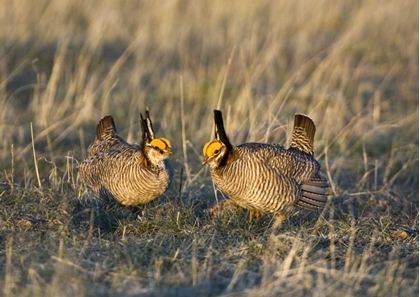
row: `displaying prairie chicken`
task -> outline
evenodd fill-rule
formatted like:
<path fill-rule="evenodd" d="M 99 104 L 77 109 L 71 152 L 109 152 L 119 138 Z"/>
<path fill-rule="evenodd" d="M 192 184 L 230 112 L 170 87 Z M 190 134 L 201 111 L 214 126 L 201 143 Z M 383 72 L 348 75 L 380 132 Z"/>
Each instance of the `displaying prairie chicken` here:
<path fill-rule="evenodd" d="M 170 141 L 164 138 L 156 138 L 148 110 L 146 110 L 146 119 L 140 114 L 140 121 L 142 133 L 142 144 L 129 144 L 117 135 L 116 127 L 112 116 L 105 116 L 98 124 L 96 130 L 96 139 L 88 148 L 88 158 L 79 164 L 79 171 L 82 179 L 95 194 L 104 197 L 112 197 L 124 205 L 137 205 L 147 203 L 157 198 L 167 190 L 173 179 L 173 168 L 168 158 L 172 153 Z"/>
<path fill-rule="evenodd" d="M 327 201 L 329 183 L 320 173 L 320 164 L 315 160 L 313 149 L 314 137 L 316 128 L 312 120 L 304 115 L 296 114 L 295 119 L 291 146 L 287 149 L 276 143 L 269 144 L 265 143 L 247 143 L 237 146 L 233 146 L 226 135 L 221 111 L 215 109 L 214 116 L 216 128 L 216 140 L 206 143 L 203 148 L 204 163 L 209 165 L 213 181 L 221 191 L 225 193 L 233 202 L 242 207 L 250 210 L 250 223 L 256 215 L 257 219 L 264 213 L 274 214 L 276 218 L 272 228 L 277 228 L 293 210 L 296 205 L 306 208 L 313 209 L 323 208 Z"/>

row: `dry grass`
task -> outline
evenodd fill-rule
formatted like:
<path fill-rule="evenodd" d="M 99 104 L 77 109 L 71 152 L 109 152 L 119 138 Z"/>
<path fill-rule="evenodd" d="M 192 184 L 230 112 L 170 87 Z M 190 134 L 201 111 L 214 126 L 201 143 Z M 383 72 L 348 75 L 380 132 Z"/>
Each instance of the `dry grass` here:
<path fill-rule="evenodd" d="M 2 0 L 0 4 L 0 207 L 0 264 L 0 287 L 4 296 L 112 296 L 116 295 L 173 296 L 262 296 L 294 295 L 351 296 L 418 296 L 418 209 L 419 191 L 418 150 L 419 134 L 418 85 L 419 79 L 418 2 L 413 0 L 391 1 L 190 1 L 86 1 Z M 248 225 L 246 213 L 225 214 L 211 221 L 203 211 L 216 201 L 207 169 L 201 167 L 201 147 L 212 135 L 212 110 L 217 107 L 224 111 L 228 133 L 235 144 L 250 141 L 274 141 L 287 144 L 294 112 L 307 113 L 317 123 L 316 150 L 336 194 L 327 209 L 320 215 L 300 211 L 275 235 L 268 228 L 271 218 L 267 216 L 259 223 Z M 86 155 L 86 148 L 93 139 L 95 123 L 104 115 L 110 113 L 114 116 L 121 135 L 131 141 L 139 140 L 138 114 L 147 105 L 151 111 L 158 134 L 171 140 L 176 153 L 172 160 L 177 172 L 177 180 L 166 196 L 147 206 L 144 212 L 136 214 L 115 204 L 92 200 L 82 195 L 84 188 L 78 179 L 76 166 Z M 184 180 L 181 189 L 179 183 L 182 166 Z"/>

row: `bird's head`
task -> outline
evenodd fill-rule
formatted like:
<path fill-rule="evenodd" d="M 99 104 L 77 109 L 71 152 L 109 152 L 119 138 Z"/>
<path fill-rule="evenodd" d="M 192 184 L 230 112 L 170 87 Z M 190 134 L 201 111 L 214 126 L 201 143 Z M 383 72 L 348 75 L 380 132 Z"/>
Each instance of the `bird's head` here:
<path fill-rule="evenodd" d="M 165 138 L 155 138 L 155 135 L 152 123 L 148 109 L 147 108 L 145 114 L 146 118 L 143 118 L 143 114 L 140 114 L 140 122 L 142 130 L 143 152 L 149 162 L 150 161 L 154 165 L 160 166 L 159 164 L 173 154 L 170 141 Z"/>
<path fill-rule="evenodd" d="M 170 141 L 168 139 L 161 137 L 163 138 L 156 138 L 151 140 L 150 142 L 146 142 L 144 149 L 144 151 L 147 157 L 152 163 L 156 164 L 166 159 L 171 155 L 173 154 L 171 147 Z"/>
<path fill-rule="evenodd" d="M 204 158 L 202 163 L 203 165 L 207 164 L 212 168 L 216 168 L 220 166 L 224 158 L 228 152 L 226 145 L 222 142 L 218 140 L 214 140 L 216 141 L 211 141 L 206 143 L 203 148 L 203 154 Z"/>
<path fill-rule="evenodd" d="M 221 110 L 214 110 L 215 134 L 216 140 L 208 142 L 204 145 L 203 150 L 203 154 L 204 158 L 202 164 L 207 164 L 213 169 L 223 165 L 228 161 L 230 153 L 233 151 L 233 147 L 228 138 L 225 131 Z"/>

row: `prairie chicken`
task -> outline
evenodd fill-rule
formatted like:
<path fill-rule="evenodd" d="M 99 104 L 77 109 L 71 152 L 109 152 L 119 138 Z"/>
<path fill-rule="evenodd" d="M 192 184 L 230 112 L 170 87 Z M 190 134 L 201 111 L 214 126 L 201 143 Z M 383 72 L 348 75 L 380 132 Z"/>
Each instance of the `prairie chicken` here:
<path fill-rule="evenodd" d="M 78 165 L 81 178 L 96 195 L 114 198 L 123 205 L 137 205 L 147 203 L 157 198 L 167 190 L 173 179 L 173 168 L 168 158 L 172 153 L 170 141 L 164 138 L 156 138 L 148 110 L 146 110 L 146 119 L 141 115 L 142 144 L 129 144 L 117 135 L 116 127 L 112 116 L 105 116 L 98 124 L 96 130 L 96 139 L 88 148 L 88 157 Z"/>
<path fill-rule="evenodd" d="M 273 229 L 277 228 L 293 210 L 296 205 L 310 209 L 316 209 L 323 208 L 327 201 L 328 191 L 328 182 L 320 173 L 320 164 L 314 159 L 313 145 L 316 128 L 312 120 L 304 115 L 296 114 L 295 119 L 291 146 L 287 149 L 276 143 L 269 144 L 265 143 L 247 143 L 237 146 L 233 146 L 226 135 L 221 111 L 215 109 L 214 116 L 216 127 L 216 140 L 206 143 L 203 148 L 204 159 L 203 164 L 209 164 L 212 178 L 217 187 L 239 206 L 250 210 L 250 223 L 256 215 L 257 219 L 264 213 L 270 213 L 276 215 L 276 220 L 273 225 Z"/>

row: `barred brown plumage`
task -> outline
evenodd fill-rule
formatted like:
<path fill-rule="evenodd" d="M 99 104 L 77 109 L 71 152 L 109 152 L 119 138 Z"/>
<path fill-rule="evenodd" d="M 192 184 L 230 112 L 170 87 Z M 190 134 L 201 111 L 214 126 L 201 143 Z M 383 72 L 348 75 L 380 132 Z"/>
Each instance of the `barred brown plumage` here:
<path fill-rule="evenodd" d="M 169 187 L 173 179 L 173 168 L 168 158 L 172 153 L 170 141 L 164 138 L 155 138 L 152 123 L 147 109 L 145 120 L 140 113 L 140 121 L 142 133 L 142 144 L 129 144 L 118 135 L 112 116 L 106 116 L 98 123 L 96 131 L 96 140 L 88 147 L 88 158 L 81 162 L 78 167 L 81 178 L 96 195 L 114 198 L 123 205 L 136 205 L 148 203 L 162 195 Z"/>
<path fill-rule="evenodd" d="M 221 111 L 215 109 L 214 116 L 216 127 L 216 140 L 206 143 L 203 148 L 204 159 L 202 164 L 209 164 L 212 178 L 217 187 L 239 206 L 250 210 L 250 223 L 255 215 L 258 219 L 262 213 L 270 213 L 276 215 L 276 220 L 273 225 L 274 230 L 293 210 L 296 205 L 311 209 L 323 208 L 327 202 L 329 182 L 320 174 L 320 166 L 314 157 L 313 146 L 315 131 L 315 125 L 309 117 L 296 113 L 291 146 L 287 149 L 277 143 L 249 143 L 233 146 L 226 134 Z"/>

